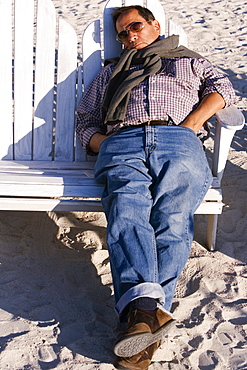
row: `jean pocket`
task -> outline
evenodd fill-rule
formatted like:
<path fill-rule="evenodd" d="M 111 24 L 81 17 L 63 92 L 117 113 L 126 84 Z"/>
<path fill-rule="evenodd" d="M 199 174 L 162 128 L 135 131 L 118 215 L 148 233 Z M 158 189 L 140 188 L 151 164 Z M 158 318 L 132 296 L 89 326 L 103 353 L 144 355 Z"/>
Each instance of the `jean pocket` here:
<path fill-rule="evenodd" d="M 193 131 L 194 130 L 190 128 L 185 126 L 178 125 L 177 127 L 178 127 L 183 130 L 183 129 L 188 131 L 189 132 L 193 133 L 196 137 L 196 133 Z"/>

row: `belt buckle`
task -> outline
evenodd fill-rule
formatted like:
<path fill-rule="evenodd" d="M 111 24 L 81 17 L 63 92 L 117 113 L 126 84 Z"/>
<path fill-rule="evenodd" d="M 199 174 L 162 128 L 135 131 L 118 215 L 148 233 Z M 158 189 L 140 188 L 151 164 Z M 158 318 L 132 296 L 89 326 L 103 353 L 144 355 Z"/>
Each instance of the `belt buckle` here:
<path fill-rule="evenodd" d="M 148 126 L 150 126 L 150 124 L 151 120 L 148 120 L 147 123 Z"/>

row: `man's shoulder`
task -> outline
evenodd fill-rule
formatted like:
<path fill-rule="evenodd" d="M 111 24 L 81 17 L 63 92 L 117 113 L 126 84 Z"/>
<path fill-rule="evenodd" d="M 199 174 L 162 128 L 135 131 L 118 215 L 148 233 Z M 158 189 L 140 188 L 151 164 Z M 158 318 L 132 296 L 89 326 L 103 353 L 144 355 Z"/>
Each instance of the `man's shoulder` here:
<path fill-rule="evenodd" d="M 103 66 L 102 70 L 100 71 L 105 74 L 111 73 L 114 69 L 116 65 L 117 64 L 112 62 L 110 63 L 109 63 Z"/>
<path fill-rule="evenodd" d="M 165 65 L 175 65 L 182 68 L 186 66 L 191 68 L 196 67 L 204 69 L 209 67 L 213 65 L 205 58 L 195 58 L 187 56 L 184 57 L 164 58 L 162 58 L 162 64 Z"/>

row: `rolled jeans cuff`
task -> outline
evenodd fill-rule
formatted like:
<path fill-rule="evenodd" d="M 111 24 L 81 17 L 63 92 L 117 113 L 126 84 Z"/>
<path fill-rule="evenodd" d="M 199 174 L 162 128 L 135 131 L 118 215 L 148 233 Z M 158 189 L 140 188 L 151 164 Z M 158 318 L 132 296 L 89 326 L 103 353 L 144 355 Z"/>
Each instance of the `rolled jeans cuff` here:
<path fill-rule="evenodd" d="M 147 283 L 142 283 L 135 286 L 131 288 L 121 296 L 115 307 L 115 309 L 116 313 L 120 316 L 128 304 L 132 301 L 138 298 L 145 297 L 154 298 L 157 302 L 157 307 L 161 309 L 165 312 L 172 316 L 172 314 L 164 308 L 165 298 L 164 292 L 161 286 L 157 283 L 153 283 L 145 282 Z"/>

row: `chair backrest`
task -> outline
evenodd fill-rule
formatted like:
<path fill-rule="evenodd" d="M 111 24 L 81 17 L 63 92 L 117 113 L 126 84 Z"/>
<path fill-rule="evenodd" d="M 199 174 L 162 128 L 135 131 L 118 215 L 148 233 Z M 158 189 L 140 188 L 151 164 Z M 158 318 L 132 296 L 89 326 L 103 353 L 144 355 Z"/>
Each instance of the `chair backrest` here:
<path fill-rule="evenodd" d="M 116 41 L 114 27 L 111 17 L 112 9 L 125 5 L 143 5 L 151 9 L 161 25 L 161 33 L 165 36 L 165 15 L 163 7 L 158 0 L 125 0 L 123 5 L 122 0 L 109 0 L 104 9 L 102 26 L 99 20 L 94 21 L 88 26 L 83 35 L 82 48 L 83 61 L 78 68 L 77 39 L 75 30 L 61 18 L 57 20 L 54 6 L 51 0 L 29 0 L 15 1 L 14 10 L 10 0 L 0 0 L 0 100 L 1 104 L 0 139 L 0 159 L 60 161 L 85 160 L 86 156 L 75 134 L 75 111 L 85 89 L 102 67 L 102 63 L 105 58 L 117 56 L 121 50 L 121 44 Z M 12 39 L 12 28 L 14 24 L 14 30 Z M 100 31 L 103 27 L 103 38 Z"/>
<path fill-rule="evenodd" d="M 0 0 L 0 100 L 1 104 L 0 139 L 0 159 L 33 160 L 51 160 L 72 161 L 75 156 L 75 146 L 74 121 L 77 91 L 77 38 L 74 29 L 61 18 L 56 25 L 55 9 L 51 0 L 28 0 L 16 1 L 13 15 L 11 0 Z M 14 18 L 14 37 L 12 40 L 12 22 Z"/>

